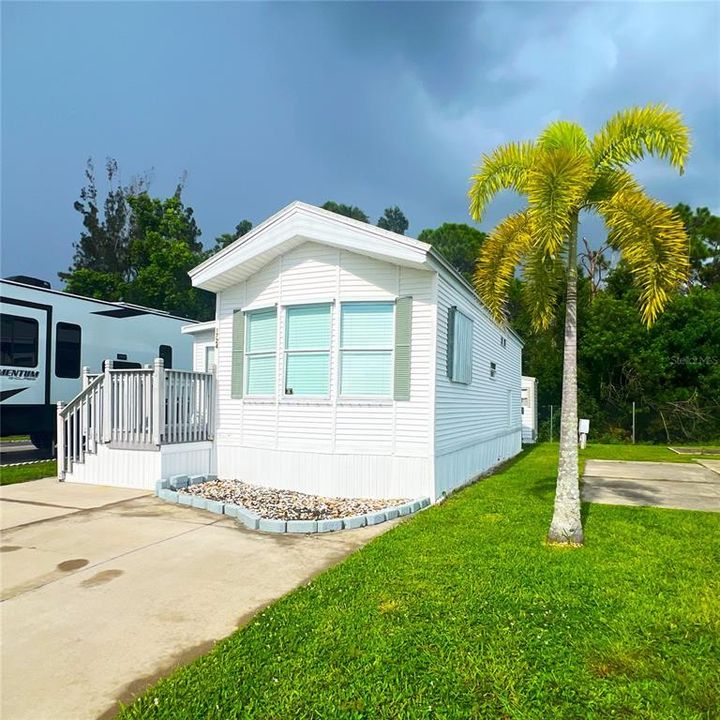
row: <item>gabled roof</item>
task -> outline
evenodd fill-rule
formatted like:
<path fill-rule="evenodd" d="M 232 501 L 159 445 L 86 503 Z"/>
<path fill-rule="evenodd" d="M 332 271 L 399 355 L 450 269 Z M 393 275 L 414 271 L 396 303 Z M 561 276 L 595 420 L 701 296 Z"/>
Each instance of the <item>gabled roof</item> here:
<path fill-rule="evenodd" d="M 275 258 L 306 242 L 314 242 L 344 249 L 395 264 L 438 272 L 451 280 L 457 288 L 466 293 L 494 320 L 470 283 L 436 250 L 429 244 L 301 202 L 297 201 L 288 205 L 189 272 L 193 285 L 212 292 L 219 292 L 242 281 L 262 268 Z M 522 344 L 522 340 L 512 328 L 497 326 L 510 333 Z"/>
<path fill-rule="evenodd" d="M 305 203 L 293 202 L 189 272 L 193 285 L 214 292 L 218 292 L 239 282 L 256 272 L 277 256 L 307 241 L 325 244 L 401 265 L 420 268 L 428 268 L 428 254 L 431 249 L 430 245 Z"/>

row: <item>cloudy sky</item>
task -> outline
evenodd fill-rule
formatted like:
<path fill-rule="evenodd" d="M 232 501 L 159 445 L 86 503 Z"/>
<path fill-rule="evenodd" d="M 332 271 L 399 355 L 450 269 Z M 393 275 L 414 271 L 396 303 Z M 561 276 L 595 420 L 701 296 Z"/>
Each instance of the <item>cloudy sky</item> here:
<path fill-rule="evenodd" d="M 446 221 L 467 222 L 467 180 L 482 153 L 507 140 L 531 138 L 550 120 L 573 119 L 594 133 L 616 110 L 631 105 L 662 101 L 681 110 L 693 131 L 693 155 L 683 178 L 658 162 L 643 162 L 636 171 L 651 193 L 667 202 L 720 208 L 720 5 L 716 3 L 333 3 L 127 2 L 2 2 L 2 274 L 33 274 L 58 283 L 56 272 L 67 267 L 81 229 L 80 216 L 74 210 L 88 156 L 100 167 L 108 155 L 118 159 L 124 179 L 151 171 L 153 195 L 170 195 L 181 173 L 188 172 L 184 200 L 194 208 L 206 245 L 245 217 L 257 223 L 295 198 L 320 205 L 327 199 L 358 205 L 375 220 L 387 206 L 398 204 L 410 219 L 410 235 Z M 518 201 L 501 195 L 481 227 L 487 230 Z M 597 243 L 603 228 L 587 223 L 583 231 Z"/>

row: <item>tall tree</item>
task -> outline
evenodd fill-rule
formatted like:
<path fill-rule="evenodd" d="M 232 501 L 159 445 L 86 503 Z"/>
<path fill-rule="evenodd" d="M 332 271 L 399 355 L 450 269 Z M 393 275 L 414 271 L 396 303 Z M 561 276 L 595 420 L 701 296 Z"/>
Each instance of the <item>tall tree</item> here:
<path fill-rule="evenodd" d="M 234 233 L 226 233 L 222 234 L 215 239 L 214 245 L 209 254 L 213 254 L 223 249 L 240 237 L 248 233 L 253 227 L 252 221 L 245 219 L 236 224 Z"/>
<path fill-rule="evenodd" d="M 423 229 L 417 239 L 433 245 L 468 281 L 472 282 L 473 275 L 476 261 L 483 243 L 486 238 L 486 234 L 469 225 L 462 223 L 445 223 L 435 229 Z"/>
<path fill-rule="evenodd" d="M 617 113 L 592 140 L 576 123 L 561 121 L 550 123 L 535 142 L 509 143 L 484 156 L 469 191 L 471 216 L 479 222 L 489 201 L 502 189 L 512 189 L 527 198 L 528 208 L 505 218 L 492 232 L 484 244 L 478 262 L 475 279 L 478 292 L 498 320 L 504 320 L 503 308 L 516 267 L 521 264 L 525 280 L 523 287 L 535 328 L 547 328 L 552 322 L 560 293 L 565 290 L 563 373 L 559 460 L 554 510 L 548 536 L 550 543 L 579 544 L 583 542 L 579 487 L 577 433 L 577 232 L 580 211 L 589 210 L 599 213 L 609 230 L 608 243 L 613 249 L 622 252 L 639 290 L 640 313 L 646 325 L 651 326 L 688 273 L 688 238 L 681 220 L 670 208 L 647 196 L 626 167 L 649 153 L 667 160 L 682 173 L 690 147 L 689 132 L 680 114 L 661 105 L 631 108 Z"/>
<path fill-rule="evenodd" d="M 209 319 L 213 313 L 212 295 L 192 287 L 187 272 L 202 260 L 204 255 L 200 237 L 201 233 L 191 208 L 185 206 L 182 199 L 184 180 L 179 183 L 172 197 L 164 199 L 151 197 L 147 191 L 147 181 L 143 179 L 125 187 L 120 184 L 117 163 L 109 159 L 106 166 L 109 190 L 101 209 L 92 161 L 88 162 L 85 185 L 74 208 L 82 214 L 84 229 L 77 245 L 73 265 L 67 273 L 59 273 L 66 283 L 65 291 L 105 300 L 123 300 L 145 305 L 195 319 Z"/>
<path fill-rule="evenodd" d="M 690 259 L 693 282 L 702 284 L 707 287 L 720 284 L 720 217 L 713 215 L 707 207 L 697 208 L 693 211 L 688 205 L 681 203 L 675 206 L 675 210 L 684 222 L 690 241 Z"/>
<path fill-rule="evenodd" d="M 127 186 L 121 185 L 117 161 L 109 157 L 104 168 L 109 189 L 102 204 L 99 199 L 94 165 L 92 159 L 88 159 L 85 172 L 86 184 L 81 190 L 79 200 L 74 203 L 75 210 L 81 214 L 84 228 L 78 242 L 74 244 L 73 264 L 67 272 L 58 272 L 59 277 L 65 281 L 67 291 L 110 300 L 121 299 L 124 285 L 130 278 L 129 252 L 132 212 L 128 202 L 129 198 L 146 190 L 147 180 L 144 176 L 134 180 Z"/>
<path fill-rule="evenodd" d="M 327 201 L 322 206 L 323 209 L 367 223 L 369 220 L 368 216 L 358 207 L 335 202 L 336 201 Z"/>
<path fill-rule="evenodd" d="M 404 214 L 398 206 L 384 209 L 384 214 L 378 220 L 377 226 L 383 229 L 391 231 L 401 235 L 404 235 L 409 226 L 409 222 Z"/>

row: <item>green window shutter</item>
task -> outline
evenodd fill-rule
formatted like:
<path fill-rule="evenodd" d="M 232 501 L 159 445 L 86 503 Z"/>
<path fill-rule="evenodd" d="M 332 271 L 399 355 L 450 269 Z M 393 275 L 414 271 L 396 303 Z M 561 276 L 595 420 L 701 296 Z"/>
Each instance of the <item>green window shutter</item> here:
<path fill-rule="evenodd" d="M 394 400 L 410 400 L 411 368 L 412 307 L 412 297 L 401 297 L 396 300 L 394 374 Z"/>
<path fill-rule="evenodd" d="M 243 370 L 245 334 L 243 311 L 239 309 L 234 311 L 233 316 L 232 356 L 231 377 L 231 397 L 234 399 L 239 399 L 243 397 Z"/>
<path fill-rule="evenodd" d="M 457 310 L 456 306 L 452 306 L 448 309 L 447 330 L 447 351 L 446 355 L 447 365 L 447 376 L 452 380 L 454 377 L 453 368 L 454 370 L 454 355 L 455 333 L 455 317 Z"/>

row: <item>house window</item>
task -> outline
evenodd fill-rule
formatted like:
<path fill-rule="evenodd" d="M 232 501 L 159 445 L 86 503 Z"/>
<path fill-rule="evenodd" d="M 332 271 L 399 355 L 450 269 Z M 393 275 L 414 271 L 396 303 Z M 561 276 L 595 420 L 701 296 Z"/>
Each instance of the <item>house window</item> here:
<path fill-rule="evenodd" d="M 246 364 L 246 394 L 250 396 L 271 396 L 275 394 L 276 380 L 276 353 L 277 311 L 275 307 L 246 313 L 247 326 L 245 350 Z"/>
<path fill-rule="evenodd" d="M 495 378 L 497 373 L 497 367 L 495 362 L 490 362 L 490 378 Z"/>
<path fill-rule="evenodd" d="M 289 307 L 286 312 L 285 345 L 285 394 L 295 396 L 329 397 L 330 378 L 331 304 L 318 304 Z"/>
<path fill-rule="evenodd" d="M 2 313 L 0 317 L 0 363 L 5 366 L 26 367 L 36 367 L 38 363 L 38 341 L 39 325 L 37 320 L 30 318 L 11 315 Z"/>
<path fill-rule="evenodd" d="M 172 369 L 172 365 L 173 353 L 172 347 L 168 345 L 159 345 L 159 356 L 164 362 L 164 369 Z"/>
<path fill-rule="evenodd" d="M 505 348 L 507 344 L 507 341 L 505 337 L 503 336 L 501 336 L 500 341 L 501 347 Z"/>
<path fill-rule="evenodd" d="M 346 397 L 392 397 L 394 326 L 394 302 L 352 302 L 342 304 L 341 311 L 340 346 L 340 395 Z"/>
<path fill-rule="evenodd" d="M 79 378 L 81 370 L 81 329 L 79 325 L 60 322 L 56 326 L 55 374 L 58 378 Z"/>
<path fill-rule="evenodd" d="M 470 384 L 472 379 L 473 341 L 473 324 L 472 320 L 454 307 L 450 307 L 448 313 L 448 339 L 447 362 L 447 373 L 450 380 L 457 383 Z"/>
<path fill-rule="evenodd" d="M 215 365 L 215 349 L 214 345 L 210 345 L 205 347 L 205 372 L 211 372 Z"/>

